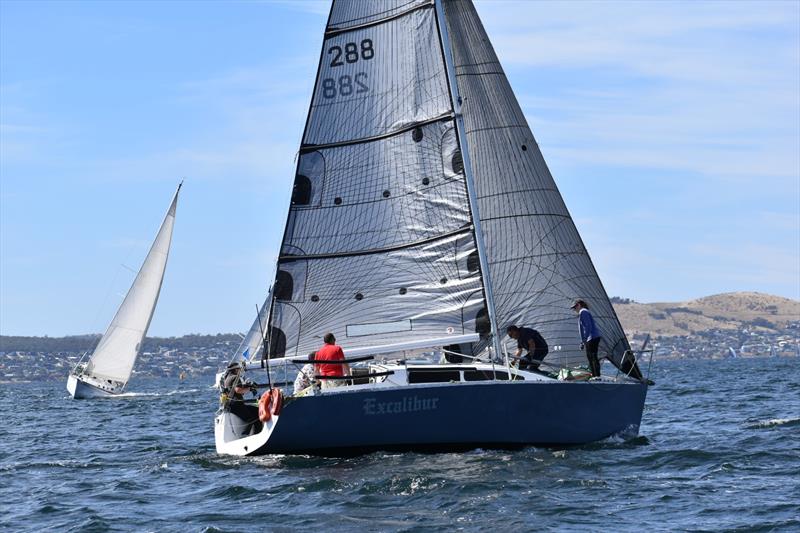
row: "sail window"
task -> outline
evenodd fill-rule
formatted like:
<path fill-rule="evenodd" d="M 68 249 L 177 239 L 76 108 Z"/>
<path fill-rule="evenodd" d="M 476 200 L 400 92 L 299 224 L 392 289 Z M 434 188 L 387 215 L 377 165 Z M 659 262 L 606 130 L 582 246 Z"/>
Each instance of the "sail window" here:
<path fill-rule="evenodd" d="M 455 174 L 460 174 L 464 172 L 464 164 L 462 154 L 460 149 L 457 149 L 454 153 L 452 159 L 452 168 Z"/>
<path fill-rule="evenodd" d="M 469 254 L 467 261 L 467 269 L 469 273 L 475 273 L 479 271 L 480 263 L 477 249 Z"/>
<path fill-rule="evenodd" d="M 384 190 L 382 194 L 384 198 L 389 198 L 390 196 L 390 191 L 388 190 Z"/>
<path fill-rule="evenodd" d="M 293 205 L 308 205 L 311 200 L 311 180 L 306 176 L 299 174 L 296 177 L 291 200 Z"/>
<path fill-rule="evenodd" d="M 488 335 L 491 331 L 491 326 L 489 318 L 487 309 L 484 307 L 479 310 L 476 316 L 475 323 L 475 332 L 482 336 Z"/>
<path fill-rule="evenodd" d="M 422 184 L 426 186 L 429 185 L 430 181 L 431 180 L 427 177 L 426 177 L 422 179 Z"/>
<path fill-rule="evenodd" d="M 319 296 L 317 295 L 312 295 L 311 297 L 311 301 L 314 302 L 318 302 L 319 300 Z"/>
<path fill-rule="evenodd" d="M 336 197 L 334 200 L 334 204 L 337 205 L 341 205 L 342 203 L 342 198 L 340 197 Z"/>
<path fill-rule="evenodd" d="M 288 272 L 284 270 L 279 270 L 277 274 L 274 291 L 275 299 L 285 301 L 292 301 L 292 298 L 294 290 L 294 281 L 292 275 Z"/>
<path fill-rule="evenodd" d="M 440 279 L 440 283 L 442 284 L 446 284 L 448 280 L 446 277 L 444 277 Z"/>
<path fill-rule="evenodd" d="M 359 292 L 355 294 L 355 299 L 359 301 L 363 299 L 363 294 Z"/>
<path fill-rule="evenodd" d="M 524 144 L 522 145 L 521 146 L 522 151 L 527 151 L 527 146 Z"/>
<path fill-rule="evenodd" d="M 284 356 L 286 351 L 286 334 L 279 328 L 270 326 L 268 330 L 269 348 L 269 358 L 280 357 Z"/>
<path fill-rule="evenodd" d="M 404 287 L 403 287 L 399 289 L 399 294 L 401 295 L 405 295 L 407 293 L 407 289 Z"/>
<path fill-rule="evenodd" d="M 325 176 L 325 160 L 323 155 L 318 151 L 302 154 L 299 161 L 293 189 L 291 203 L 295 206 L 319 206 L 321 199 L 322 186 Z"/>
<path fill-rule="evenodd" d="M 417 127 L 412 130 L 412 138 L 416 143 L 420 142 L 423 138 L 423 131 L 421 127 Z"/>

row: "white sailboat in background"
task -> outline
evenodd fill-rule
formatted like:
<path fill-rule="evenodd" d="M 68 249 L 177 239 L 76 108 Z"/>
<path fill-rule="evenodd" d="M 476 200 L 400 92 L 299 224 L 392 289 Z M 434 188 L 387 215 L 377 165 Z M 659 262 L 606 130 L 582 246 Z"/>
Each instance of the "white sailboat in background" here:
<path fill-rule="evenodd" d="M 123 391 L 130 377 L 142 343 L 150 324 L 159 295 L 167 263 L 174 225 L 178 197 L 182 184 L 177 189 L 154 241 L 132 285 L 107 330 L 87 362 L 78 362 L 68 378 L 67 389 L 72 397 L 77 399 L 113 396 Z"/>

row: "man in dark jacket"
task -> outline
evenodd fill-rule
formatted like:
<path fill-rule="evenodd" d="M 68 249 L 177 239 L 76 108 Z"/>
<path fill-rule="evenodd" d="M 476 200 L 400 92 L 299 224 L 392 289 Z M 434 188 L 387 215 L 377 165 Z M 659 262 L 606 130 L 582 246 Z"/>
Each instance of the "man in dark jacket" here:
<path fill-rule="evenodd" d="M 519 358 L 525 349 L 528 353 L 520 359 L 519 366 L 520 370 L 533 369 L 538 369 L 540 363 L 548 353 L 548 346 L 545 340 L 537 330 L 525 327 L 521 328 L 515 325 L 512 325 L 507 328 L 508 335 L 513 339 L 517 340 L 518 348 L 514 356 Z"/>
<path fill-rule="evenodd" d="M 221 388 L 223 393 L 227 394 L 229 399 L 240 401 L 244 399 L 244 394 L 254 389 L 252 384 L 243 380 L 240 374 L 242 367 L 240 363 L 233 362 L 229 364 L 223 379 Z"/>

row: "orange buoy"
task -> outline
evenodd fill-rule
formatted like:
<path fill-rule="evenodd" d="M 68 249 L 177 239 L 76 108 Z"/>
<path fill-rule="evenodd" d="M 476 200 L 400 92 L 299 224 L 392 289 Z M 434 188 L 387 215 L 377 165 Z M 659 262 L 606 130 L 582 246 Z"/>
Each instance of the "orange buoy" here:
<path fill-rule="evenodd" d="M 280 414 L 282 406 L 283 395 L 280 389 L 275 388 L 267 391 L 259 398 L 259 420 L 263 422 L 267 421 L 274 415 L 276 416 Z"/>

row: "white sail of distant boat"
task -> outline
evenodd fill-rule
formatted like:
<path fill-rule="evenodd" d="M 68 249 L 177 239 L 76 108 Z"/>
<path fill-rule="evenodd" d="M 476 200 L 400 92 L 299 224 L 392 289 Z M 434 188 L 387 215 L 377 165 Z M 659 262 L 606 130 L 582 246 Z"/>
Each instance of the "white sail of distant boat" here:
<path fill-rule="evenodd" d="M 132 371 L 151 321 L 159 296 L 167 263 L 172 237 L 178 198 L 182 183 L 177 189 L 154 241 L 128 292 L 105 333 L 86 363 L 78 364 L 68 378 L 67 389 L 74 398 L 85 398 L 110 396 L 122 392 L 131 376 Z"/>
<path fill-rule="evenodd" d="M 271 300 L 272 291 L 270 290 L 263 304 L 259 307 L 257 315 L 249 330 L 238 347 L 232 361 L 246 361 L 260 358 L 264 336 L 266 331 L 266 321 L 269 311 L 269 307 Z"/>
<path fill-rule="evenodd" d="M 471 1 L 465 0 L 333 0 L 324 34 L 319 67 L 299 154 L 292 197 L 280 249 L 266 329 L 266 368 L 309 363 L 309 353 L 321 349 L 324 334 L 332 333 L 359 377 L 333 374 L 312 376 L 323 388 L 283 394 L 269 372 L 256 382 L 271 386 L 258 409 L 229 387 L 215 422 L 216 449 L 223 454 L 306 453 L 387 449 L 458 449 L 463 447 L 591 442 L 639 425 L 648 385 L 633 362 L 628 341 Z M 586 362 L 571 304 L 577 297 L 587 300 L 602 335 L 599 352 L 621 371 L 619 376 L 594 376 L 575 369 Z M 535 371 L 511 365 L 503 347 L 507 325 L 535 327 L 553 348 Z M 458 361 L 418 359 L 432 351 L 457 353 Z"/>

